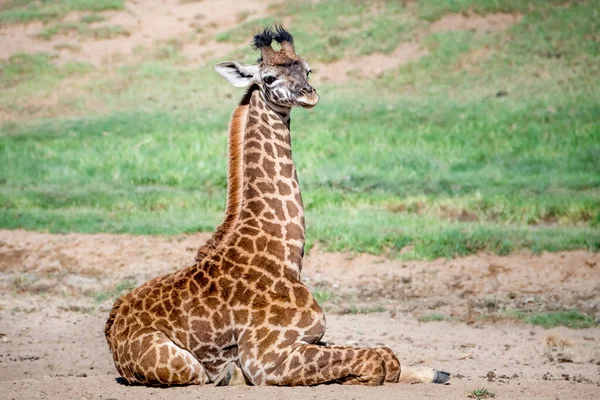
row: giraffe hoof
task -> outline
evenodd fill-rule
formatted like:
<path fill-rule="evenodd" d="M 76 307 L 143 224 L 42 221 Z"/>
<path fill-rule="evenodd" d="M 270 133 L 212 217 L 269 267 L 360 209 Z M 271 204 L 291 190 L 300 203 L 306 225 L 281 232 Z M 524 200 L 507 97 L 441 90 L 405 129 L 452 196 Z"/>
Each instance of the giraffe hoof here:
<path fill-rule="evenodd" d="M 121 377 L 116 377 L 118 378 L 115 378 L 116 383 L 120 384 L 121 385 L 129 386 L 130 384 L 125 378 Z"/>
<path fill-rule="evenodd" d="M 235 363 L 229 362 L 221 374 L 217 378 L 215 382 L 215 386 L 231 386 L 244 385 L 246 384 L 245 379 L 243 373 L 239 367 Z"/>
<path fill-rule="evenodd" d="M 447 383 L 450 379 L 451 374 L 448 372 L 439 370 L 435 370 L 433 381 L 433 383 L 440 384 Z"/>

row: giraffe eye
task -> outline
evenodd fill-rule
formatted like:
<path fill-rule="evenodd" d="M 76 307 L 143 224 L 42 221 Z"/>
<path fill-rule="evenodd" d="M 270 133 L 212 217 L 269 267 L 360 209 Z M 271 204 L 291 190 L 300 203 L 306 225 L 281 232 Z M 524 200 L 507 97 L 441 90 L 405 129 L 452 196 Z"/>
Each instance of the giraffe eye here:
<path fill-rule="evenodd" d="M 273 76 L 265 76 L 264 78 L 263 76 L 263 81 L 267 84 L 271 84 L 277 79 Z"/>

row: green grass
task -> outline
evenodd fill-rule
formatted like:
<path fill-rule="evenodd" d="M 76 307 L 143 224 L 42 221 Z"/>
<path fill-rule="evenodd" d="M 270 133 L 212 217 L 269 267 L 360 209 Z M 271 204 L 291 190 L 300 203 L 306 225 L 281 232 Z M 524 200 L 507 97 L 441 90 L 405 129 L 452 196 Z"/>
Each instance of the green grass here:
<path fill-rule="evenodd" d="M 349 307 L 342 308 L 337 310 L 337 313 L 346 315 L 347 314 L 358 315 L 365 314 L 380 313 L 388 311 L 385 307 L 381 306 L 364 307 L 360 307 L 355 305 L 352 305 Z"/>
<path fill-rule="evenodd" d="M 564 326 L 575 329 L 583 329 L 598 326 L 598 323 L 590 316 L 580 313 L 575 310 L 571 310 L 569 311 L 564 311 L 540 313 L 532 315 L 526 318 L 526 322 L 534 325 L 541 326 L 545 328 L 552 328 L 558 326 Z"/>
<path fill-rule="evenodd" d="M 298 50 L 309 62 L 328 61 L 347 53 L 352 55 L 389 50 L 441 13 L 472 8 L 477 12 L 513 11 L 523 13 L 522 21 L 505 33 L 441 32 L 422 38 L 429 55 L 375 79 L 340 85 L 317 85 L 322 100 L 314 110 L 295 110 L 292 125 L 294 150 L 306 211 L 308 247 L 320 241 L 326 249 L 389 254 L 420 259 L 461 256 L 484 250 L 502 254 L 525 248 L 535 252 L 575 249 L 600 250 L 600 95 L 596 89 L 600 68 L 599 24 L 592 1 L 583 1 L 560 7 L 533 0 L 531 9 L 516 2 L 481 2 L 426 2 L 418 8 L 402 8 L 398 2 L 352 2 L 341 11 L 338 1 L 313 3 L 290 1 L 287 7 L 276 7 L 267 20 L 248 21 L 221 35 L 220 40 L 248 42 L 259 26 L 290 15 Z M 170 234 L 212 230 L 223 216 L 226 188 L 226 131 L 229 117 L 243 91 L 232 88 L 211 69 L 212 61 L 200 67 L 179 68 L 180 44 L 174 41 L 149 50 L 148 61 L 116 68 L 109 73 L 81 64 L 56 65 L 48 55 L 18 55 L 0 64 L 0 111 L 12 117 L 0 129 L 0 227 L 63 232 L 125 232 L 139 234 Z M 463 66 L 463 61 L 476 51 L 485 55 L 477 63 Z M 257 54 L 246 48 L 240 58 L 255 59 Z M 382 34 L 388 27 L 401 25 L 388 36 Z M 30 119 L 39 109 L 46 119 Z M 314 30 L 303 29 L 314 20 Z M 495 97 L 499 90 L 509 95 Z"/>
<path fill-rule="evenodd" d="M 110 291 L 98 292 L 86 292 L 85 294 L 90 297 L 94 298 L 95 302 L 102 303 L 108 300 L 114 301 L 117 297 L 130 291 L 138 285 L 135 281 L 129 279 L 125 279 L 117 284 Z"/>
<path fill-rule="evenodd" d="M 7 89 L 18 85 L 27 81 L 32 77 L 36 77 L 37 84 L 47 80 L 54 80 L 59 77 L 58 69 L 50 61 L 48 54 L 39 53 L 41 54 L 15 54 L 5 61 L 0 61 L 0 84 L 3 89 Z"/>
<path fill-rule="evenodd" d="M 323 290 L 319 289 L 312 292 L 313 297 L 314 297 L 318 304 L 322 306 L 334 298 L 334 294 L 331 291 L 327 290 Z"/>
<path fill-rule="evenodd" d="M 91 27 L 89 22 L 64 22 L 46 26 L 38 33 L 38 37 L 45 40 L 49 40 L 58 34 L 65 35 L 72 31 L 82 37 L 100 40 L 113 38 L 119 36 L 130 36 L 129 32 L 119 25 L 109 25 L 97 27 Z"/>
<path fill-rule="evenodd" d="M 478 400 L 491 398 L 495 398 L 495 393 L 492 392 L 487 389 L 483 388 L 479 388 L 477 389 L 476 389 L 471 392 L 467 393 L 467 398 L 472 398 Z"/>
<path fill-rule="evenodd" d="M 48 108 L 53 104 L 43 100 L 53 95 L 56 89 L 65 79 L 70 78 L 76 79 L 85 75 L 95 69 L 89 64 L 77 61 L 67 61 L 60 65 L 56 65 L 48 54 L 40 53 L 36 54 L 15 54 L 6 60 L 0 60 L 0 90 L 3 94 L 0 98 L 0 110 L 26 115 L 41 108 Z M 59 95 L 56 106 L 65 106 L 82 105 L 81 101 Z M 23 123 L 8 122 L 0 124 L 0 135 L 22 126 Z M 39 105 L 40 100 L 43 105 Z"/>
<path fill-rule="evenodd" d="M 436 313 L 431 313 L 433 314 L 423 315 L 418 318 L 419 322 L 426 322 L 439 321 L 443 321 L 446 319 L 444 315 Z"/>
<path fill-rule="evenodd" d="M 565 0 L 473 0 L 438 0 L 434 1 L 424 0 L 419 0 L 418 3 L 419 16 L 424 19 L 432 21 L 438 19 L 448 13 L 458 13 L 472 11 L 479 14 L 498 13 L 531 13 L 548 11 L 549 7 L 560 7 L 569 3 Z"/>
<path fill-rule="evenodd" d="M 111 10 L 120 10 L 124 9 L 124 0 L 45 0 L 41 1 L 31 0 L 10 0 L 0 7 L 0 24 L 19 23 L 34 21 L 48 21 L 60 19 L 67 15 L 69 12 L 76 11 L 101 12 Z"/>
<path fill-rule="evenodd" d="M 97 14 L 91 14 L 83 17 L 80 20 L 81 23 L 90 24 L 103 21 L 105 20 L 105 17 L 101 15 Z"/>
<path fill-rule="evenodd" d="M 412 30 L 417 26 L 417 19 L 405 12 L 401 2 L 391 0 L 370 2 L 335 0 L 319 2 L 308 2 L 300 0 L 290 0 L 274 7 L 270 17 L 245 22 L 237 27 L 222 33 L 216 39 L 220 41 L 229 41 L 239 43 L 248 42 L 257 31 L 264 27 L 279 23 L 287 16 L 291 16 L 288 28 L 293 31 L 298 53 L 310 57 L 311 62 L 330 62 L 341 58 L 345 55 L 361 55 L 376 52 L 391 53 L 399 42 L 410 38 Z"/>
<path fill-rule="evenodd" d="M 503 321 L 524 322 L 532 325 L 541 326 L 545 328 L 551 328 L 559 326 L 563 326 L 574 329 L 584 329 L 599 326 L 598 322 L 591 317 L 576 310 L 560 311 L 538 312 L 533 313 L 516 309 L 514 310 L 507 310 L 495 313 L 485 314 L 480 314 L 477 319 L 493 322 Z"/>

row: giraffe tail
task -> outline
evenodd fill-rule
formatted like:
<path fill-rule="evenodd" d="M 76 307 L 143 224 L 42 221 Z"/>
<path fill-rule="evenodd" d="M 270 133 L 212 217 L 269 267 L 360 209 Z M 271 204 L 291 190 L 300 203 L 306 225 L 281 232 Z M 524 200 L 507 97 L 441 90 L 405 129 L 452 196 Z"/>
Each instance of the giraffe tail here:
<path fill-rule="evenodd" d="M 121 297 L 120 297 L 118 298 L 117 298 L 109 315 L 109 316 L 105 325 L 104 333 L 110 347 L 111 340 L 110 342 L 111 329 L 113 325 L 116 316 L 123 301 Z"/>

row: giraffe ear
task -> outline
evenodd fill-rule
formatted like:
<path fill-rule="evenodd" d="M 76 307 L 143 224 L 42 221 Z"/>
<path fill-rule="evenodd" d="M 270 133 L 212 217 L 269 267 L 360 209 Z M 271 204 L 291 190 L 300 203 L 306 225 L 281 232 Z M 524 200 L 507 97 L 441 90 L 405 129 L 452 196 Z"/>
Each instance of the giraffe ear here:
<path fill-rule="evenodd" d="M 234 86 L 237 87 L 246 87 L 258 81 L 258 65 L 246 66 L 242 65 L 236 62 L 221 62 L 223 63 L 216 64 L 214 68 L 220 74 Z"/>

